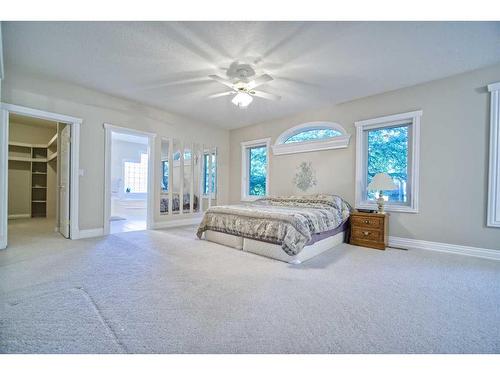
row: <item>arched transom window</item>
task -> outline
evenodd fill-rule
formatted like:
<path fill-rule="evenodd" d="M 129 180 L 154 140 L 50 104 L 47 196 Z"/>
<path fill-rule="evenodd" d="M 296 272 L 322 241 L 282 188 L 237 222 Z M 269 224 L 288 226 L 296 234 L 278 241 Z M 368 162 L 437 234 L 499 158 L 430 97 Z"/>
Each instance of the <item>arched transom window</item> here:
<path fill-rule="evenodd" d="M 287 130 L 280 135 L 273 146 L 273 151 L 275 155 L 287 154 L 303 152 L 316 151 L 339 148 L 344 148 L 348 146 L 350 137 L 342 126 L 336 123 L 330 122 L 311 122 L 296 126 Z"/>

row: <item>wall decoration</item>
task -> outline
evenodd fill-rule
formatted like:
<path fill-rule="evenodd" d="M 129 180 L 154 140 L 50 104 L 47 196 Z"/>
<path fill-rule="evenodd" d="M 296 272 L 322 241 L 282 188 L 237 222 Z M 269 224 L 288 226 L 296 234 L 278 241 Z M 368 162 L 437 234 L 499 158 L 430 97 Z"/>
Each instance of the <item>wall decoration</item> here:
<path fill-rule="evenodd" d="M 293 179 L 293 183 L 297 188 L 303 192 L 305 192 L 311 188 L 317 185 L 317 181 L 315 171 L 312 166 L 312 162 L 303 162 L 297 167 L 297 171 Z"/>

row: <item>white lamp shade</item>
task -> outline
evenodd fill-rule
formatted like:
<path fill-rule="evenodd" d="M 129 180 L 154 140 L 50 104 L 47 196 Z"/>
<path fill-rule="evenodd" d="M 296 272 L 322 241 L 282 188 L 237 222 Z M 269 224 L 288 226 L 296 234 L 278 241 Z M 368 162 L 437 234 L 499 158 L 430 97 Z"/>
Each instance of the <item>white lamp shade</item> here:
<path fill-rule="evenodd" d="M 398 189 L 397 185 L 393 182 L 392 178 L 386 173 L 379 173 L 374 176 L 372 180 L 368 186 L 367 189 L 371 191 L 379 191 L 396 190 Z"/>

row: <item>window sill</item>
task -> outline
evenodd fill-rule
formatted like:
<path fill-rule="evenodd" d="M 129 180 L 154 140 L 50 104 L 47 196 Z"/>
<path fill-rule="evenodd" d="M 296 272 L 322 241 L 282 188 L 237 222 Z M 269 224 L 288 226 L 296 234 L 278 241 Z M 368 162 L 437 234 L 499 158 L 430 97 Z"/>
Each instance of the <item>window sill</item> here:
<path fill-rule="evenodd" d="M 337 136 L 327 140 L 290 143 L 287 144 L 283 143 L 272 146 L 273 151 L 274 155 L 281 155 L 299 153 L 317 151 L 336 149 L 343 148 L 347 148 L 350 140 L 350 135 L 343 135 L 341 136 Z"/>
<path fill-rule="evenodd" d="M 418 213 L 418 208 L 407 205 L 387 204 L 384 205 L 384 210 L 388 212 L 414 213 Z M 358 209 L 366 209 L 377 210 L 377 205 L 376 203 L 366 202 L 361 202 L 363 203 L 356 204 L 355 208 Z"/>
<path fill-rule="evenodd" d="M 268 196 L 243 196 L 242 198 L 241 196 L 241 201 L 248 202 L 250 202 L 255 201 L 259 199 L 265 198 Z"/>

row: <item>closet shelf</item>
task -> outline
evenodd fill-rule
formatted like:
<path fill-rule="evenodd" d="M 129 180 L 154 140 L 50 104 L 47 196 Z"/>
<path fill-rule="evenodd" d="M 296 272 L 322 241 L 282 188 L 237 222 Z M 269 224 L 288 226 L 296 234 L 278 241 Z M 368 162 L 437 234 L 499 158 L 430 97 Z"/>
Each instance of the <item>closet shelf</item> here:
<path fill-rule="evenodd" d="M 55 153 L 54 153 L 49 156 L 48 155 L 47 161 L 50 161 L 56 158 L 57 158 L 58 154 L 56 151 Z"/>
<path fill-rule="evenodd" d="M 46 175 L 48 173 L 44 172 L 37 172 L 33 171 L 32 174 Z"/>
<path fill-rule="evenodd" d="M 7 159 L 10 161 L 16 161 L 31 162 L 32 160 L 32 158 L 26 157 L 19 157 L 11 156 Z"/>
<path fill-rule="evenodd" d="M 46 201 L 44 200 L 32 200 L 32 203 L 46 203 Z"/>
<path fill-rule="evenodd" d="M 29 148 L 47 148 L 47 145 L 43 144 L 34 144 L 21 142 L 9 141 L 9 146 L 15 146 Z"/>
<path fill-rule="evenodd" d="M 47 186 L 32 186 L 33 189 L 47 189 Z"/>
<path fill-rule="evenodd" d="M 47 159 L 45 158 L 37 158 L 23 157 L 11 156 L 7 159 L 13 161 L 33 162 L 47 162 Z"/>
<path fill-rule="evenodd" d="M 58 137 L 57 132 L 53 137 L 48 143 L 46 146 L 47 148 L 51 146 L 54 142 L 56 142 Z"/>

